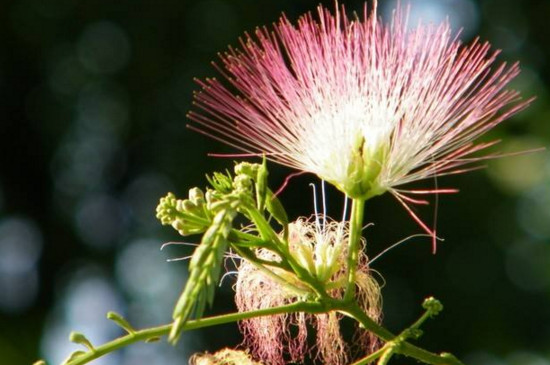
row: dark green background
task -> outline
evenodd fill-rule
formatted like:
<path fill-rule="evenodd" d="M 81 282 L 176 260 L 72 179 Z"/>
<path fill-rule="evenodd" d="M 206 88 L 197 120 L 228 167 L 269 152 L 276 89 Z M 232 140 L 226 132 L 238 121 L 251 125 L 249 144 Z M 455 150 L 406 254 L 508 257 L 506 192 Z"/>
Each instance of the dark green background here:
<path fill-rule="evenodd" d="M 316 7 L 318 1 L 278 0 L 80 1 L 4 0 L 0 10 L 0 364 L 28 364 L 42 356 L 56 362 L 70 351 L 67 335 L 71 329 L 86 332 L 95 343 L 117 336 L 118 332 L 103 316 L 109 308 L 122 312 L 139 327 L 169 322 L 171 307 L 185 280 L 185 263 L 166 263 L 165 259 L 187 255 L 190 251 L 179 246 L 158 250 L 162 243 L 181 239 L 171 229 L 161 227 L 154 217 L 155 202 L 169 190 L 183 197 L 191 186 L 204 186 L 206 172 L 232 167 L 231 159 L 207 158 L 207 152 L 235 152 L 187 129 L 185 113 L 190 109 L 195 78 L 215 74 L 209 62 L 247 30 L 274 22 L 283 11 L 292 19 Z M 438 185 L 461 188 L 459 194 L 438 199 L 438 232 L 445 240 L 433 256 L 429 239 L 414 239 L 382 257 L 373 267 L 385 278 L 384 297 L 385 324 L 396 332 L 418 317 L 423 297 L 434 295 L 446 305 L 442 315 L 426 324 L 421 344 L 434 351 L 451 351 L 472 365 L 550 365 L 550 152 L 544 152 L 490 162 L 488 169 L 461 176 L 441 178 Z M 550 78 L 550 2 L 546 0 L 517 1 L 513 0 L 486 1 L 432 0 L 433 4 L 449 6 L 451 19 L 470 6 L 464 38 L 468 42 L 476 33 L 502 50 L 501 61 L 520 61 L 524 72 L 513 84 L 527 97 L 538 96 L 531 108 L 495 129 L 486 139 L 504 139 L 497 149 L 509 152 L 547 146 L 550 139 L 550 109 L 548 89 Z M 186 334 L 177 349 L 160 344 L 133 347 L 96 364 L 186 364 L 189 353 L 234 345 L 242 341 L 234 325 Z M 368 203 L 366 218 L 376 224 L 366 230 L 370 257 L 392 243 L 420 231 L 395 200 L 386 195 Z M 318 180 L 308 175 L 294 179 L 281 198 L 292 218 L 313 213 L 310 183 Z M 232 309 L 232 277 L 227 277 L 212 312 L 226 312 Z M 328 209 L 338 219 L 342 196 L 329 188 Z M 272 186 L 277 187 L 291 170 L 270 164 Z M 342 1 L 349 10 L 362 10 L 361 1 Z M 431 222 L 435 205 L 418 212 Z M 413 9 L 429 2 L 411 0 Z M 333 1 L 322 1 L 331 8 Z"/>

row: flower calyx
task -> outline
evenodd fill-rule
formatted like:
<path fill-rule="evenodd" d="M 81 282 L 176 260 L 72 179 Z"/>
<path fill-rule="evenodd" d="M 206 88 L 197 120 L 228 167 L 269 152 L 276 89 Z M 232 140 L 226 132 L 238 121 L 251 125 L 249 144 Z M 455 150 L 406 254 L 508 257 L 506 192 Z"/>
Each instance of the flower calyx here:
<path fill-rule="evenodd" d="M 377 182 L 387 154 L 388 148 L 384 146 L 369 146 L 368 143 L 362 135 L 358 135 L 356 141 L 350 154 L 345 178 L 341 181 L 331 181 L 337 188 L 353 199 L 361 199 L 366 200 L 372 197 L 383 194 L 386 190 Z"/>

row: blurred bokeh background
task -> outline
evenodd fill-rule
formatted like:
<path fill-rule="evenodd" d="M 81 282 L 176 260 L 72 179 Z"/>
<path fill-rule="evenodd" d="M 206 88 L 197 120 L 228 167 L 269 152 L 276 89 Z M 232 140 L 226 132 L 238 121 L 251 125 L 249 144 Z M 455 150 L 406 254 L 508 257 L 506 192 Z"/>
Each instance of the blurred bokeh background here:
<path fill-rule="evenodd" d="M 231 167 L 232 160 L 206 157 L 208 152 L 235 152 L 187 129 L 185 113 L 190 109 L 195 78 L 216 75 L 209 63 L 229 45 L 237 45 L 239 36 L 258 25 L 273 23 L 283 11 L 292 19 L 315 8 L 319 0 L 162 0 L 75 1 L 2 0 L 0 10 L 0 365 L 29 364 L 41 357 L 58 365 L 76 346 L 67 341 L 70 330 L 82 331 L 96 344 L 120 335 L 119 329 L 103 317 L 109 309 L 122 313 L 137 327 L 168 323 L 171 309 L 186 279 L 186 262 L 165 262 L 168 258 L 186 256 L 190 250 L 176 245 L 160 250 L 162 243 L 181 240 L 172 229 L 160 226 L 153 213 L 159 198 L 170 190 L 183 197 L 190 186 L 205 186 L 204 174 Z M 440 197 L 437 211 L 439 234 L 446 239 L 432 256 L 430 239 L 414 239 L 381 257 L 373 266 L 385 278 L 384 297 L 385 323 L 396 332 L 418 318 L 423 297 L 434 294 L 447 308 L 437 319 L 426 324 L 421 344 L 434 351 L 452 351 L 470 365 L 550 365 L 550 151 L 546 151 L 490 162 L 486 170 L 440 179 L 438 184 L 462 189 L 459 195 Z M 523 72 L 513 84 L 526 97 L 538 97 L 531 107 L 490 133 L 489 139 L 504 139 L 497 149 L 506 153 L 550 145 L 550 0 L 411 0 L 413 17 L 438 22 L 447 15 L 465 42 L 478 35 L 502 50 L 501 61 L 521 61 Z M 242 342 L 235 325 L 186 334 L 175 349 L 163 343 L 131 346 L 94 364 L 186 364 L 190 353 L 235 345 Z M 387 195 L 368 204 L 367 219 L 376 224 L 366 230 L 370 255 L 419 230 L 399 205 Z M 292 217 L 312 214 L 311 175 L 295 178 L 281 197 Z M 228 276 L 219 292 L 212 314 L 233 310 L 232 278 Z M 278 187 L 291 170 L 271 165 L 270 184 Z M 328 199 L 329 212 L 338 216 L 343 197 L 331 190 Z M 362 10 L 362 1 L 341 1 L 350 10 Z M 382 13 L 388 13 L 395 1 L 379 0 Z M 434 205 L 419 212 L 431 222 Z M 322 2 L 333 7 L 333 0 Z"/>

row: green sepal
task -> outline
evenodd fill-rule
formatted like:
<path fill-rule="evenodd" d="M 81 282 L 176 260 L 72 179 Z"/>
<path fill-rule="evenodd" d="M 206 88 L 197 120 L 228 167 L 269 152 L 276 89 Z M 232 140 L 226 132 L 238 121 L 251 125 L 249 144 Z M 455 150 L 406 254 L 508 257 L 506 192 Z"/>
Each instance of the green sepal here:
<path fill-rule="evenodd" d="M 267 200 L 268 200 L 267 193 L 268 190 L 267 185 L 268 172 L 266 164 L 266 159 L 264 155 L 263 159 L 262 164 L 259 166 L 256 179 L 256 196 L 257 206 L 259 211 L 263 211 Z"/>
<path fill-rule="evenodd" d="M 275 194 L 269 189 L 267 189 L 266 196 L 266 208 L 267 210 L 279 224 L 286 228 L 289 222 L 288 216 L 282 204 Z"/>

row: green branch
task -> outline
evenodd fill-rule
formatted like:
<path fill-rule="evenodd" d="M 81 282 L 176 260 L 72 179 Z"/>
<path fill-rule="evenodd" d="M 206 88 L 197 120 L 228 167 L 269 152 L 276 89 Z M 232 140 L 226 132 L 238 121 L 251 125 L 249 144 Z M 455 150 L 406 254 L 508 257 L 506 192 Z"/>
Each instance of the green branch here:
<path fill-rule="evenodd" d="M 374 361 L 382 356 L 388 350 L 388 346 L 384 345 L 383 347 L 352 364 L 350 365 L 366 365 Z"/>
<path fill-rule="evenodd" d="M 398 354 L 414 358 L 427 364 L 436 365 L 464 365 L 451 354 L 442 353 L 438 355 L 413 345 L 405 341 L 410 337 L 411 329 L 418 329 L 419 323 L 429 317 L 426 313 L 421 317 L 421 321 L 416 322 L 397 336 L 375 322 L 354 302 L 346 302 L 339 300 L 326 300 L 322 302 L 298 302 L 278 307 L 262 309 L 240 313 L 233 313 L 187 321 L 182 330 L 186 331 L 244 320 L 257 317 L 297 312 L 304 312 L 312 314 L 325 313 L 336 310 L 352 318 L 358 322 L 367 330 L 386 342 L 382 348 L 353 364 L 354 365 L 364 365 L 381 358 L 385 355 Z M 63 365 L 84 365 L 102 356 L 134 343 L 141 342 L 151 342 L 169 334 L 173 324 L 168 324 L 136 331 L 124 320 L 111 313 L 109 317 L 126 330 L 128 334 L 113 340 L 100 346 L 95 347 L 81 335 L 72 333 L 71 337 L 78 338 L 75 342 L 83 344 L 89 351 L 76 351 Z"/>
<path fill-rule="evenodd" d="M 139 342 L 148 342 L 156 340 L 161 337 L 168 335 L 173 325 L 173 323 L 163 325 L 141 330 L 133 330 L 126 335 L 115 339 L 102 345 L 95 347 L 90 344 L 89 351 L 86 352 L 82 351 L 77 354 L 70 360 L 63 363 L 63 365 L 81 365 L 86 364 L 100 357 L 126 346 Z M 318 313 L 326 310 L 322 304 L 314 302 L 299 302 L 273 308 L 269 308 L 239 313 L 234 313 L 216 316 L 195 320 L 190 320 L 183 326 L 183 330 L 185 331 L 229 323 L 261 316 L 274 315 L 293 312 L 301 312 Z"/>
<path fill-rule="evenodd" d="M 423 349 L 405 341 L 411 334 L 411 330 L 418 330 L 418 325 L 431 315 L 433 315 L 433 312 L 428 315 L 423 315 L 420 320 L 416 322 L 410 327 L 405 330 L 398 336 L 394 335 L 389 331 L 375 322 L 354 302 L 350 303 L 344 303 L 338 310 L 342 313 L 356 320 L 366 329 L 370 331 L 386 342 L 385 350 L 381 352 L 377 352 L 375 358 L 370 360 L 371 361 L 389 352 L 414 358 L 427 364 L 436 365 L 465 365 L 451 354 L 447 353 L 436 354 Z M 367 363 L 363 359 L 352 365 L 362 365 Z M 370 355 L 368 356 L 374 356 L 374 353 Z"/>

